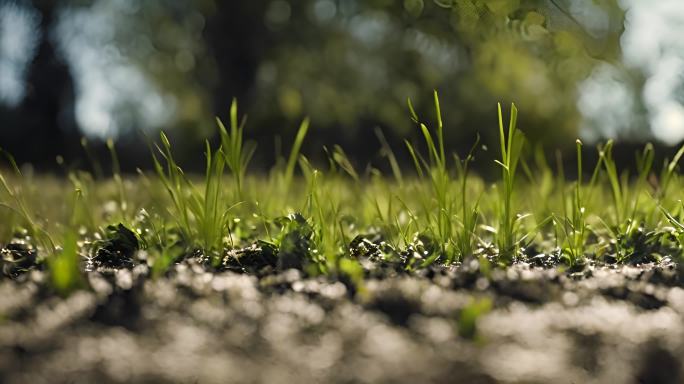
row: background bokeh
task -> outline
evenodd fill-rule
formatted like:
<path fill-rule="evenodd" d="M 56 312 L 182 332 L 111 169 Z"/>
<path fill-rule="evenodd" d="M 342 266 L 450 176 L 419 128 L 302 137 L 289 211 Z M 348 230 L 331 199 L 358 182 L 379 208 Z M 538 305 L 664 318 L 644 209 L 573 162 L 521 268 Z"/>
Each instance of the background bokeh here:
<path fill-rule="evenodd" d="M 281 147 L 287 148 L 301 119 L 310 115 L 313 124 L 303 152 L 315 158 L 322 156 L 322 145 L 340 144 L 360 165 L 377 160 L 380 146 L 375 133 L 379 127 L 395 149 L 403 151 L 402 141 L 419 137 L 407 114 L 406 99 L 410 96 L 420 115 L 432 119 L 432 89 L 440 90 L 448 146 L 456 151 L 468 149 L 478 132 L 485 144 L 496 143 L 496 102 L 515 102 L 521 111 L 520 126 L 533 143 L 549 148 L 571 148 L 576 136 L 590 142 L 610 137 L 631 142 L 653 141 L 672 146 L 684 138 L 684 3 L 680 0 L 544 0 L 260 0 L 238 1 L 200 0 L 0 0 L 0 145 L 22 162 L 30 162 L 40 169 L 51 169 L 58 154 L 70 165 L 88 161 L 78 139 L 85 135 L 96 157 L 105 154 L 103 140 L 114 137 L 126 169 L 149 165 L 147 139 L 163 128 L 169 134 L 183 163 L 201 164 L 203 140 L 215 138 L 214 116 L 226 117 L 232 97 L 237 97 L 241 110 L 248 114 L 246 134 L 259 145 L 255 164 L 270 165 Z"/>

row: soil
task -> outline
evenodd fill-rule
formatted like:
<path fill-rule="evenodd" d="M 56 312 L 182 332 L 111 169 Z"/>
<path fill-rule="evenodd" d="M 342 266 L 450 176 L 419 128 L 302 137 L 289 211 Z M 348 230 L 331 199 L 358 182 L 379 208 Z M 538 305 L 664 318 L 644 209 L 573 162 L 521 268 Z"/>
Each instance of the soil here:
<path fill-rule="evenodd" d="M 36 268 L 13 268 L 0 281 L 0 383 L 180 382 L 185 383 L 267 382 L 376 383 L 456 382 L 474 383 L 684 383 L 684 275 L 670 260 L 640 265 L 590 265 L 573 270 L 521 262 L 507 268 L 482 271 L 476 259 L 449 268 L 433 267 L 410 274 L 365 259 L 366 277 L 360 287 L 331 277 L 308 277 L 300 270 L 275 267 L 270 273 L 252 274 L 236 268 L 213 270 L 193 256 L 173 266 L 164 278 L 152 279 L 142 250 L 115 266 L 107 255 L 100 253 L 103 263 L 86 275 L 91 288 L 61 298 L 50 291 L 47 272 Z"/>

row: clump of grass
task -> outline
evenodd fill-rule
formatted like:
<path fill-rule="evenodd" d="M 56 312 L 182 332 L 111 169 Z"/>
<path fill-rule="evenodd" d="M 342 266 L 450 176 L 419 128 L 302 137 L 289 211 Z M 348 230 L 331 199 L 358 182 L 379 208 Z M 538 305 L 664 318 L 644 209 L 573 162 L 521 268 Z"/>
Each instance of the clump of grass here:
<path fill-rule="evenodd" d="M 635 182 L 630 186 L 629 175 L 626 171 L 618 175 L 617 167 L 612 154 L 613 141 L 609 140 L 606 145 L 600 148 L 600 157 L 605 167 L 605 172 L 611 190 L 614 219 L 611 225 L 605 225 L 612 233 L 615 239 L 617 261 L 623 261 L 629 256 L 631 248 L 628 244 L 640 227 L 640 222 L 643 218 L 638 209 L 643 203 L 641 196 L 644 185 L 652 167 L 654 155 L 653 147 L 650 143 L 645 146 L 642 152 L 637 154 L 637 166 L 638 174 Z M 655 211 L 655 205 L 651 208 Z"/>
<path fill-rule="evenodd" d="M 448 262 L 453 262 L 456 257 L 453 234 L 453 221 L 455 214 L 455 205 L 452 197 L 450 173 L 447 168 L 447 159 L 444 148 L 443 125 L 438 93 L 434 91 L 434 103 L 437 126 L 434 136 L 425 124 L 420 121 L 409 98 L 408 105 L 412 120 L 419 126 L 428 152 L 428 160 L 425 160 L 409 141 L 404 141 L 414 163 L 417 172 L 420 179 L 424 178 L 427 173 L 432 191 L 429 199 L 422 195 L 424 214 L 428 221 L 428 230 L 438 242 L 437 251 L 430 259 L 432 261 L 443 255 Z"/>
<path fill-rule="evenodd" d="M 479 144 L 480 139 L 478 135 L 474 144 L 466 157 L 462 160 L 456 155 L 456 163 L 460 181 L 461 213 L 461 228 L 456 237 L 455 243 L 460 255 L 461 260 L 473 253 L 473 248 L 476 237 L 475 230 L 477 225 L 479 214 L 479 198 L 474 202 L 470 202 L 468 197 L 467 188 L 468 184 L 469 166 L 474 157 L 474 152 Z"/>
<path fill-rule="evenodd" d="M 171 216 L 175 218 L 182 236 L 186 242 L 190 242 L 192 237 L 195 232 L 195 228 L 192 224 L 191 219 L 191 214 L 189 206 L 189 197 L 186 193 L 186 187 L 190 184 L 182 170 L 176 163 L 171 152 L 171 145 L 167 137 L 164 132 L 160 132 L 160 137 L 162 146 L 157 148 L 166 163 L 166 167 L 164 167 L 153 151 L 152 153 L 154 166 L 159 179 L 172 201 L 173 205 L 173 211 Z"/>
<path fill-rule="evenodd" d="M 319 273 L 327 273 L 336 269 L 338 257 L 340 256 L 339 248 L 342 243 L 340 239 L 340 232 L 338 231 L 339 215 L 339 205 L 328 195 L 323 195 L 323 190 L 320 186 L 323 177 L 321 172 L 312 168 L 308 162 L 302 162 L 302 166 L 305 167 L 304 173 L 307 177 L 308 188 L 304 211 L 308 217 L 312 217 L 315 223 L 314 227 L 313 240 L 315 247 L 311 254 Z"/>
<path fill-rule="evenodd" d="M 585 243 L 588 230 L 586 222 L 586 210 L 584 205 L 582 184 L 583 183 L 582 142 L 577 138 L 576 143 L 577 179 L 574 185 L 572 197 L 570 199 L 569 214 L 566 202 L 565 188 L 561 187 L 561 196 L 563 212 L 563 217 L 554 217 L 554 221 L 563 233 L 564 245 L 561 249 L 561 255 L 565 258 L 568 265 L 573 266 L 583 261 L 585 254 Z M 559 174 L 563 174 L 562 168 L 559 166 Z"/>
<path fill-rule="evenodd" d="M 516 172 L 522 151 L 525 139 L 523 133 L 516 127 L 518 110 L 514 104 L 511 105 L 511 112 L 507 134 L 504 128 L 501 105 L 498 103 L 498 116 L 501 160 L 496 160 L 496 162 L 502 169 L 500 204 L 498 206 L 498 225 L 496 236 L 500 259 L 505 262 L 511 262 L 518 252 L 517 225 L 520 218 L 516 214 L 513 204 L 513 197 L 515 189 Z"/>
<path fill-rule="evenodd" d="M 45 225 L 37 220 L 35 213 L 30 209 L 30 204 L 25 201 L 25 193 L 20 186 L 12 187 L 2 173 L 0 173 L 0 185 L 7 198 L 0 202 L 0 206 L 13 212 L 23 223 L 24 228 L 26 228 L 29 236 L 35 239 L 36 244 L 40 246 L 47 256 L 51 256 L 55 254 L 57 249 L 52 236 L 47 230 Z M 18 180 L 24 180 L 23 176 L 13 157 L 4 150 L 0 149 L 0 154 L 4 155 L 7 159 Z"/>
<path fill-rule="evenodd" d="M 171 145 L 166 135 L 162 131 L 160 135 L 162 147 L 156 147 L 166 162 L 166 167 L 158 160 L 157 156 L 153 154 L 154 165 L 159 179 L 173 202 L 173 212 L 184 239 L 188 245 L 201 248 L 211 259 L 216 266 L 221 260 L 220 254 L 224 247 L 223 239 L 228 230 L 229 222 L 228 212 L 237 204 L 228 205 L 228 199 L 224 196 L 222 180 L 225 166 L 235 160 L 240 167 L 233 169 L 237 187 L 236 194 L 241 195 L 241 183 L 245 165 L 245 158 L 240 151 L 243 143 L 231 143 L 235 139 L 241 140 L 242 132 L 235 124 L 232 134 L 238 136 L 230 136 L 223 126 L 219 124 L 220 132 L 224 143 L 233 146 L 232 150 L 238 150 L 237 160 L 226 155 L 222 146 L 213 152 L 207 140 L 205 147 L 205 153 L 206 159 L 203 189 L 197 189 L 174 160 L 171 150 Z M 235 108 L 231 108 L 231 116 L 236 117 Z"/>
<path fill-rule="evenodd" d="M 29 241 L 39 246 L 37 262 L 46 264 L 48 268 L 51 286 L 59 294 L 65 296 L 78 289 L 86 286 L 80 264 L 81 257 L 79 253 L 77 230 L 79 226 L 79 219 L 83 212 L 78 208 L 83 206 L 83 196 L 81 190 L 77 189 L 73 190 L 73 198 L 69 206 L 71 214 L 70 222 L 65 226 L 61 227 L 60 248 L 53 239 L 57 236 L 48 230 L 46 222 L 38 219 L 36 213 L 30 208 L 32 204 L 25 200 L 26 195 L 25 186 L 12 186 L 1 172 L 0 174 L 0 185 L 6 197 L 0 203 L 0 207 L 4 207 L 20 218 L 22 225 L 27 231 Z M 13 157 L 0 149 L 9 162 L 18 180 L 25 180 Z"/>
<path fill-rule="evenodd" d="M 221 141 L 221 147 L 224 158 L 222 161 L 227 165 L 231 172 L 234 183 L 234 200 L 243 200 L 243 184 L 247 167 L 256 149 L 256 145 L 244 142 L 243 135 L 244 128 L 246 121 L 246 115 L 238 124 L 237 100 L 233 99 L 230 109 L 230 130 L 227 130 L 222 121 L 217 117 L 216 119 L 219 129 Z"/>

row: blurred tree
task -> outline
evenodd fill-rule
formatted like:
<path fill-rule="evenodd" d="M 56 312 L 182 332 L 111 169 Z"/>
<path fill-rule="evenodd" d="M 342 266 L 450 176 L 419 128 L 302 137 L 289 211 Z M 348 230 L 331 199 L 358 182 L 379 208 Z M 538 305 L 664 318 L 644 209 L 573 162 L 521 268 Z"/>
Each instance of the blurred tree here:
<path fill-rule="evenodd" d="M 268 157 L 273 134 L 290 137 L 303 115 L 310 115 L 314 126 L 307 141 L 316 149 L 321 144 L 340 143 L 363 162 L 371 158 L 378 148 L 372 129 L 381 126 L 392 144 L 400 145 L 402 138 L 418 135 L 407 116 L 406 97 L 411 97 L 422 116 L 433 116 L 431 89 L 439 89 L 450 147 L 467 148 L 477 130 L 490 142 L 495 134 L 495 101 L 515 101 L 521 109 L 521 127 L 533 141 L 555 145 L 572 143 L 580 121 L 577 105 L 578 84 L 603 62 L 618 66 L 624 13 L 617 0 L 568 1 L 563 0 L 255 0 L 242 2 L 209 0 L 171 1 L 91 0 L 34 1 L 42 16 L 41 28 L 47 31 L 57 17 L 62 25 L 56 32 L 70 67 L 63 72 L 76 78 L 76 104 L 99 77 L 110 100 L 95 116 L 106 114 L 120 130 L 171 128 L 191 152 L 196 150 L 203 137 L 213 134 L 213 115 L 226 115 L 231 97 L 236 96 L 249 115 L 248 135 L 259 140 Z M 57 103 L 69 102 L 61 93 L 72 88 L 69 81 L 57 84 L 43 95 Z M 65 124 L 55 120 L 43 124 L 50 130 Z M 148 118 L 154 108 L 161 118 Z M 83 75 L 98 70 L 98 76 Z"/>
<path fill-rule="evenodd" d="M 620 56 L 620 37 L 623 31 L 624 12 L 616 0 L 603 0 L 582 2 L 555 0 L 495 0 L 491 1 L 473 0 L 435 0 L 442 6 L 450 8 L 455 31 L 464 36 L 463 40 L 470 54 L 474 75 L 470 90 L 483 86 L 496 98 L 517 102 L 522 111 L 523 126 L 532 140 L 559 145 L 567 145 L 569 136 L 577 135 L 580 119 L 577 107 L 578 84 L 588 77 L 596 66 L 604 62 L 618 64 Z M 473 99 L 473 106 L 481 103 Z"/>
<path fill-rule="evenodd" d="M 55 164 L 56 157 L 68 151 L 67 146 L 78 142 L 78 135 L 73 113 L 74 94 L 72 77 L 69 68 L 56 51 L 53 36 L 48 32 L 57 17 L 58 4 L 49 0 L 35 0 L 32 5 L 39 14 L 35 36 L 38 40 L 36 52 L 27 69 L 26 90 L 23 98 L 15 108 L 4 108 L 0 112 L 0 119 L 5 127 L 0 132 L 0 142 L 3 147 L 10 150 L 19 161 L 30 161 Z"/>
<path fill-rule="evenodd" d="M 555 145 L 568 145 L 577 134 L 580 118 L 577 108 L 577 86 L 602 62 L 617 63 L 620 56 L 620 39 L 623 29 L 624 12 L 616 0 L 576 2 L 559 0 L 404 0 L 403 4 L 392 1 L 316 0 L 291 2 L 276 0 L 269 2 L 264 16 L 267 27 L 276 35 L 273 45 L 259 65 L 253 109 L 258 119 L 272 116 L 270 122 L 297 119 L 303 114 L 310 114 L 315 125 L 335 130 L 334 140 L 348 142 L 361 152 L 365 143 L 375 144 L 375 140 L 366 140 L 374 124 L 390 130 L 389 139 L 416 134 L 406 117 L 405 98 L 412 97 L 424 116 L 432 116 L 431 88 L 440 89 L 448 132 L 447 137 L 453 146 L 467 147 L 474 131 L 479 130 L 485 137 L 494 136 L 495 101 L 517 102 L 522 111 L 522 127 L 533 141 Z M 274 116 L 274 105 L 281 110 Z"/>

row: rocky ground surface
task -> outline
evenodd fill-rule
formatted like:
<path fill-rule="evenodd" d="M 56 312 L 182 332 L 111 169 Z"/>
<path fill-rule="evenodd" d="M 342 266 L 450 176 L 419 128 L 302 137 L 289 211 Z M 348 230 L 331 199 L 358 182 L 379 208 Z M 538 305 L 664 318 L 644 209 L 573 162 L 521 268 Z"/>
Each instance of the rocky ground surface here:
<path fill-rule="evenodd" d="M 151 279 L 145 263 L 118 268 L 100 268 L 87 273 L 90 288 L 62 298 L 49 292 L 46 273 L 36 269 L 0 280 L 0 383 L 176 382 L 185 383 L 267 382 L 376 383 L 458 382 L 473 383 L 684 383 L 684 278 L 670 262 L 633 266 L 589 266 L 574 272 L 522 263 L 484 273 L 475 260 L 456 267 L 427 269 L 410 275 L 389 270 L 370 274 L 360 288 L 324 277 L 307 278 L 296 268 L 259 277 L 230 271 L 210 271 L 192 257 L 173 267 L 165 278 Z"/>

